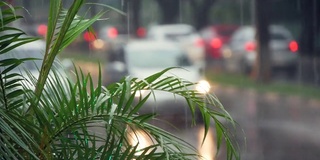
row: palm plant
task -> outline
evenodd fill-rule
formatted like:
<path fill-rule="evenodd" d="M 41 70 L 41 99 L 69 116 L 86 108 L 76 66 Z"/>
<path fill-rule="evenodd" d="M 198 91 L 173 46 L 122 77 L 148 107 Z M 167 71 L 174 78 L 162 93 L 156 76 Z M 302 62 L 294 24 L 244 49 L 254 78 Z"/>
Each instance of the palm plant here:
<path fill-rule="evenodd" d="M 196 109 L 200 111 L 203 119 L 206 132 L 204 138 L 210 127 L 210 122 L 214 121 L 218 143 L 219 147 L 224 138 L 226 144 L 228 159 L 239 158 L 235 144 L 232 138 L 232 134 L 221 121 L 221 117 L 234 125 L 233 120 L 214 95 L 208 94 L 204 96 L 195 90 L 189 89 L 189 85 L 194 87 L 195 83 L 183 80 L 178 77 L 170 77 L 162 78 L 163 74 L 172 68 L 154 74 L 143 80 L 127 77 L 115 84 L 106 87 L 102 86 L 102 79 L 100 70 L 98 82 L 93 82 L 91 75 L 86 75 L 79 69 L 75 70 L 75 81 L 68 78 L 60 78 L 65 75 L 59 70 L 55 70 L 52 66 L 56 56 L 76 38 L 103 15 L 103 10 L 89 19 L 76 15 L 85 3 L 85 0 L 74 0 L 70 8 L 64 9 L 62 5 L 62 0 L 50 0 L 48 27 L 46 38 L 46 48 L 44 55 L 39 77 L 35 77 L 29 73 L 27 77 L 15 72 L 10 72 L 15 68 L 26 61 L 34 60 L 34 58 L 16 59 L 0 59 L 0 80 L 0 159 L 109 159 L 192 159 L 200 157 L 192 146 L 180 138 L 149 123 L 150 120 L 156 118 L 156 114 L 138 114 L 145 101 L 152 96 L 152 92 L 147 96 L 134 103 L 135 94 L 140 90 L 160 90 L 170 92 L 185 97 L 194 118 Z M 18 8 L 4 2 L 0 2 L 0 25 L 0 56 L 4 54 L 10 54 L 10 51 L 26 43 L 38 40 L 37 38 L 21 36 L 25 33 L 18 28 L 10 27 L 11 23 L 23 17 L 15 14 Z M 130 138 L 135 137 L 141 130 L 148 138 L 152 139 L 153 144 L 139 149 L 138 144 L 131 144 Z M 31 84 L 36 89 L 30 89 Z M 27 81 L 28 85 L 20 82 Z"/>

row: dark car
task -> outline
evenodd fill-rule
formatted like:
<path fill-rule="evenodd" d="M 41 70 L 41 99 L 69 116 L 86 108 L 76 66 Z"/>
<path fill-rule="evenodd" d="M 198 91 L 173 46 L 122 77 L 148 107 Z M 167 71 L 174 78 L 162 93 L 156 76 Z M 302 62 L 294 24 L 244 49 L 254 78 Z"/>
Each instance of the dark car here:
<path fill-rule="evenodd" d="M 122 46 L 132 39 L 140 38 L 144 38 L 146 30 L 142 27 L 138 27 L 136 31 L 133 33 L 131 33 L 130 28 L 129 28 L 125 25 L 106 25 L 101 27 L 100 27 L 97 32 L 94 36 L 92 41 L 90 42 L 93 50 L 99 51 L 102 52 L 108 52 L 106 53 L 112 52 L 118 50 Z"/>
<path fill-rule="evenodd" d="M 247 74 L 250 73 L 255 63 L 257 55 L 256 50 L 256 41 L 255 39 L 256 31 L 255 27 L 251 26 L 243 26 L 237 30 L 232 37 L 228 46 L 225 46 L 224 51 L 224 62 L 225 66 L 228 71 L 235 71 L 245 73 Z M 298 43 L 294 39 L 291 33 L 288 29 L 283 26 L 279 25 L 270 25 L 269 28 L 270 37 L 269 48 L 270 46 L 271 65 L 272 69 L 276 70 L 279 69 L 284 69 L 288 71 L 291 75 L 295 74 L 298 64 Z"/>
<path fill-rule="evenodd" d="M 238 26 L 236 25 L 211 25 L 213 26 L 209 26 L 201 30 L 201 32 L 200 32 L 205 44 L 206 60 L 208 61 L 221 59 L 222 57 L 222 49 L 223 45 L 228 44 L 232 35 L 238 28 Z"/>

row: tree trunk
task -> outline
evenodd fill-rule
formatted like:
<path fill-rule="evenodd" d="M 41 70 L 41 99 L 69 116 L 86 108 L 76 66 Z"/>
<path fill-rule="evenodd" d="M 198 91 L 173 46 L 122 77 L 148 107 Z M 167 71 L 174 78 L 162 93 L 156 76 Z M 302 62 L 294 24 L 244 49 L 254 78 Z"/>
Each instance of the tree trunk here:
<path fill-rule="evenodd" d="M 179 0 L 157 0 L 158 3 L 162 12 L 162 17 L 161 24 L 168 24 L 177 23 L 178 21 L 177 16 L 178 18 L 179 10 Z"/>
<path fill-rule="evenodd" d="M 137 33 L 136 33 L 139 27 L 141 26 L 140 21 L 140 12 L 141 4 L 141 0 L 131 0 L 130 3 L 131 4 L 130 7 L 132 11 L 131 18 L 132 16 L 131 21 L 131 35 L 135 36 L 136 37 L 137 37 Z"/>
<path fill-rule="evenodd" d="M 200 2 L 198 1 L 200 0 L 191 0 L 191 2 L 195 15 L 194 13 L 195 27 L 198 31 L 199 30 L 208 25 L 209 18 L 210 14 L 209 13 L 212 6 L 215 1 L 216 0 L 204 0 Z"/>
<path fill-rule="evenodd" d="M 271 59 L 269 44 L 269 32 L 268 28 L 269 24 L 268 14 L 267 12 L 269 7 L 269 2 L 265 0 L 255 0 L 256 16 L 256 29 L 257 53 L 257 57 L 255 66 L 253 70 L 252 76 L 254 77 L 257 82 L 264 83 L 268 83 L 271 79 L 271 67 L 270 63 Z"/>
<path fill-rule="evenodd" d="M 319 59 L 320 55 L 317 52 L 315 44 L 316 44 L 316 39 L 319 34 L 320 22 L 320 16 L 319 18 L 320 10 L 320 3 L 315 0 L 300 0 L 301 11 L 302 17 L 301 22 L 301 26 L 302 30 L 299 39 L 299 51 L 300 55 L 299 72 L 299 81 L 303 83 L 310 84 L 315 84 L 320 85 L 319 75 L 320 65 Z"/>

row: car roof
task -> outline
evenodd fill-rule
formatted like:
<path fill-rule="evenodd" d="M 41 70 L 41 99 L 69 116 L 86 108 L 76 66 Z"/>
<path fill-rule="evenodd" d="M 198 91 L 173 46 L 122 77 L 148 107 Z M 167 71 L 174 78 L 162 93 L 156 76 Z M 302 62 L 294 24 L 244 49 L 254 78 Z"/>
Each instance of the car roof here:
<path fill-rule="evenodd" d="M 194 31 L 194 27 L 188 24 L 167 24 L 163 25 L 159 25 L 153 26 L 150 28 L 150 31 L 161 32 L 192 32 Z"/>
<path fill-rule="evenodd" d="M 282 32 L 285 32 L 286 33 L 290 31 L 285 27 L 281 25 L 277 25 L 273 24 L 271 25 L 269 25 L 269 30 L 272 32 L 280 32 L 278 31 Z M 251 25 L 244 25 L 246 26 L 242 26 L 238 29 L 241 30 L 250 30 L 255 31 L 255 27 Z"/>
<path fill-rule="evenodd" d="M 237 25 L 229 24 L 231 25 L 225 24 L 217 24 L 219 25 L 214 25 L 208 26 L 204 29 L 208 28 L 206 29 L 212 29 L 217 31 L 228 30 L 235 30 L 239 28 L 239 26 Z"/>
<path fill-rule="evenodd" d="M 30 42 L 20 46 L 15 49 L 19 49 L 17 50 L 21 49 L 25 49 L 24 50 L 30 49 L 39 50 L 43 50 L 44 52 L 46 44 L 45 41 L 41 40 L 37 40 L 37 41 Z"/>
<path fill-rule="evenodd" d="M 136 40 L 129 42 L 125 47 L 126 49 L 131 50 L 155 50 L 159 49 L 164 50 L 175 50 L 179 51 L 183 50 L 179 47 L 173 44 L 172 42 L 168 41 L 164 41 L 146 40 Z"/>
<path fill-rule="evenodd" d="M 271 25 L 269 25 L 269 29 L 270 33 L 276 34 L 280 34 L 283 35 L 289 39 L 293 39 L 291 38 L 293 37 L 290 31 L 285 27 L 281 25 L 273 24 Z M 255 32 L 255 27 L 251 25 L 244 25 L 246 26 L 241 26 L 235 33 L 234 35 L 236 35 L 236 33 L 241 32 Z"/>

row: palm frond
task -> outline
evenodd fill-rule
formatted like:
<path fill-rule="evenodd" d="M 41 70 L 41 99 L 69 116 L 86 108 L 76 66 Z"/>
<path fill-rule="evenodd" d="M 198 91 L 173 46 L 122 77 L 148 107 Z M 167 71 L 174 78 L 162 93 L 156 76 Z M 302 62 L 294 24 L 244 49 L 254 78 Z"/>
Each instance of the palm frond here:
<path fill-rule="evenodd" d="M 208 94 L 204 95 L 193 89 L 196 84 L 174 76 L 163 77 L 165 73 L 174 68 L 169 68 L 143 79 L 127 77 L 115 84 L 111 85 L 106 88 L 102 86 L 102 79 L 100 67 L 98 82 L 94 82 L 90 74 L 86 75 L 79 69 L 75 70 L 75 79 L 71 80 L 62 70 L 51 69 L 56 56 L 78 36 L 102 16 L 104 12 L 100 12 L 89 19 L 76 15 L 86 1 L 82 0 L 75 0 L 67 10 L 63 9 L 61 0 L 51 0 L 50 5 L 46 49 L 39 77 L 34 77 L 29 71 L 24 78 L 21 74 L 10 72 L 15 68 L 28 59 L 10 59 L 0 60 L 0 64 L 2 68 L 0 76 L 0 89 L 1 103 L 5 106 L 0 108 L 0 159 L 75 159 L 79 158 L 90 159 L 194 159 L 200 156 L 192 145 L 173 134 L 148 123 L 152 120 L 157 119 L 157 115 L 153 113 L 142 114 L 138 112 L 150 97 L 157 98 L 153 93 L 160 90 L 184 97 L 188 104 L 194 118 L 199 109 L 204 122 L 206 138 L 211 122 L 215 123 L 219 147 L 222 140 L 226 141 L 229 159 L 235 158 L 239 159 L 236 145 L 229 130 L 220 120 L 222 118 L 234 125 L 235 123 L 232 118 L 214 95 Z M 23 37 L 23 31 L 6 26 L 21 17 L 15 14 L 15 8 L 4 2 L 0 2 L 1 13 L 0 17 L 2 26 L 0 28 L 0 48 L 1 54 L 9 54 L 11 50 L 36 39 Z M 132 142 L 141 133 L 151 144 L 141 147 L 138 142 Z M 137 100 L 134 96 L 142 90 L 150 90 L 149 94 Z M 21 83 L 21 79 L 30 80 L 25 83 Z"/>
<path fill-rule="evenodd" d="M 13 6 L 9 4 L 4 2 L 0 2 L 0 50 L 0 54 L 2 54 L 6 53 L 15 48 L 27 43 L 37 40 L 39 38 L 24 37 L 25 33 L 23 30 L 15 28 L 16 27 L 9 27 L 11 23 L 16 21 L 19 19 L 24 18 L 21 16 L 16 14 L 16 10 L 22 8 L 20 7 L 13 7 Z"/>
<path fill-rule="evenodd" d="M 36 95 L 40 96 L 41 94 L 50 69 L 55 58 L 60 52 L 77 38 L 84 31 L 88 28 L 99 18 L 104 14 L 104 12 L 100 12 L 96 15 L 89 19 L 76 15 L 84 4 L 84 0 L 74 1 L 72 5 L 68 10 L 64 10 L 62 6 L 61 0 L 57 0 L 55 1 L 50 1 L 50 5 L 49 18 L 49 22 L 48 26 L 46 50 L 44 58 L 44 62 L 41 68 L 38 83 L 36 87 Z"/>
<path fill-rule="evenodd" d="M 50 128 L 46 146 L 51 146 L 56 152 L 59 158 L 65 158 L 85 156 L 90 157 L 107 157 L 120 158 L 117 156 L 141 158 L 152 157 L 161 157 L 171 159 L 191 159 L 199 156 L 194 147 L 183 140 L 168 132 L 149 124 L 150 120 L 156 118 L 156 114 L 139 114 L 139 109 L 149 97 L 142 98 L 138 103 L 134 103 L 133 98 L 136 92 L 142 88 L 136 86 L 146 86 L 142 89 L 158 90 L 162 90 L 181 95 L 203 109 L 203 114 L 216 122 L 220 122 L 216 116 L 226 118 L 228 115 L 215 111 L 211 111 L 211 108 L 204 106 L 203 99 L 199 94 L 185 87 L 195 85 L 192 82 L 184 81 L 177 77 L 167 77 L 166 80 L 173 83 L 160 83 L 161 79 L 152 78 L 148 78 L 144 80 L 139 80 L 135 78 L 128 78 L 112 87 L 107 88 L 94 88 L 92 79 L 90 75 L 85 75 L 80 71 L 75 70 L 76 84 L 69 82 L 67 87 L 63 87 L 59 81 L 58 75 L 50 81 L 49 86 L 45 89 L 39 105 L 45 108 L 44 116 L 48 122 L 46 128 Z M 137 149 L 137 144 L 129 143 L 132 138 L 132 133 L 143 132 L 152 142 L 148 147 Z M 236 148 L 234 147 L 225 127 L 220 123 L 218 123 L 218 133 L 224 133 L 220 136 L 225 136 L 230 144 L 232 155 L 236 155 Z M 205 104 L 213 104 L 213 99 Z M 73 137 L 71 141 L 66 135 Z M 154 76 L 160 78 L 159 73 Z M 231 116 L 228 120 L 232 122 Z M 156 87 L 153 88 L 153 81 Z"/>
<path fill-rule="evenodd" d="M 21 74 L 15 73 L 6 73 L 1 72 L 0 77 L 0 95 L 1 99 L 0 104 L 3 107 L 0 107 L 0 139 L 2 146 L 0 146 L 0 155 L 3 155 L 5 157 L 0 157 L 1 158 L 9 159 L 22 158 L 26 156 L 29 157 L 37 158 L 33 149 L 37 147 L 37 143 L 34 141 L 32 136 L 28 134 L 28 133 L 20 122 L 23 111 L 23 107 L 25 104 L 25 90 L 23 90 L 23 86 L 21 83 L 24 79 Z"/>
<path fill-rule="evenodd" d="M 218 147 L 219 149 L 223 136 L 226 142 L 229 154 L 231 160 L 234 155 L 238 160 L 237 150 L 239 149 L 236 142 L 234 140 L 234 136 L 233 132 L 226 127 L 220 120 L 222 119 L 227 121 L 234 127 L 236 127 L 236 123 L 228 112 L 224 108 L 220 101 L 212 94 L 208 94 L 204 95 L 193 89 L 189 87 L 197 85 L 193 82 L 190 82 L 179 78 L 174 76 L 168 77 L 160 77 L 162 76 L 171 69 L 176 69 L 174 68 L 170 68 L 154 74 L 150 76 L 143 80 L 135 79 L 131 79 L 133 84 L 132 90 L 151 90 L 152 92 L 156 90 L 164 91 L 178 95 L 184 97 L 188 103 L 189 108 L 192 113 L 194 119 L 195 112 L 199 109 L 204 123 L 205 129 L 203 142 L 206 137 L 210 127 L 211 121 L 213 121 L 216 125 L 216 130 L 218 137 Z M 119 88 L 123 86 L 119 85 L 111 85 L 109 89 L 112 90 L 118 90 L 111 87 Z"/>
<path fill-rule="evenodd" d="M 14 7 L 4 2 L 0 2 L 0 21 L 1 25 L 0 30 L 0 97 L 0 144 L 0 159 L 22 159 L 24 158 L 37 159 L 36 152 L 39 152 L 39 148 L 33 138 L 21 123 L 21 115 L 23 115 L 23 108 L 26 103 L 24 96 L 27 91 L 23 89 L 22 81 L 25 79 L 19 72 L 14 72 L 12 71 L 28 59 L 6 58 L 7 59 L 1 58 L 6 54 L 11 54 L 10 51 L 26 43 L 36 40 L 38 38 L 31 38 L 25 37 L 25 33 L 21 30 L 13 27 L 6 27 L 11 23 L 21 18 L 23 18 L 15 13 L 19 7 Z"/>

